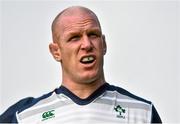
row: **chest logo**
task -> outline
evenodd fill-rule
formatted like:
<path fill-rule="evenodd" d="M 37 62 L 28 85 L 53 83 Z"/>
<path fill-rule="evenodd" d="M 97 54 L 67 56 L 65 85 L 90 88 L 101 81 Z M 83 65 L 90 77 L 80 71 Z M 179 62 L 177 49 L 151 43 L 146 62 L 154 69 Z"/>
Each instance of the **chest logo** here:
<path fill-rule="evenodd" d="M 117 116 L 118 118 L 122 118 L 125 119 L 125 115 L 124 115 L 126 112 L 125 108 L 124 108 L 119 105 L 118 104 L 115 108 L 114 106 L 114 110 L 118 113 Z"/>
<path fill-rule="evenodd" d="M 49 110 L 51 111 L 47 111 L 42 114 L 42 121 L 44 121 L 48 119 L 53 118 L 55 117 L 55 113 L 53 112 L 56 110 Z"/>

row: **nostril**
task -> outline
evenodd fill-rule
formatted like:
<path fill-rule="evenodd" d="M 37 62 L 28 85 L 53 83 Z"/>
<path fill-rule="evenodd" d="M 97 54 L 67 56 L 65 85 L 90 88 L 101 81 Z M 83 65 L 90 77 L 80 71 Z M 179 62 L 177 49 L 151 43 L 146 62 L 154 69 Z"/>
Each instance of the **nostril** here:
<path fill-rule="evenodd" d="M 86 47 L 82 46 L 81 49 L 87 51 L 92 51 L 93 49 L 93 47 L 91 46 L 84 46 Z"/>
<path fill-rule="evenodd" d="M 88 51 L 92 51 L 93 50 L 93 46 L 91 42 L 89 40 L 88 42 L 86 41 L 82 43 L 81 48 L 84 50 Z"/>

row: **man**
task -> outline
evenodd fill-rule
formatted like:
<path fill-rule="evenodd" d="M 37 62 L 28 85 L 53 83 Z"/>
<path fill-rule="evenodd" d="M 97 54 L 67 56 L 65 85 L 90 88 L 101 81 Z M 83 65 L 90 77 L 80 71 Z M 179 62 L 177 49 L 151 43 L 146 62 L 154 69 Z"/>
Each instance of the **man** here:
<path fill-rule="evenodd" d="M 77 6 L 73 6 L 62 11 L 53 21 L 52 28 L 53 42 L 49 44 L 50 51 L 56 61 L 60 62 L 62 67 L 62 82 L 61 86 L 53 91 L 38 98 L 25 98 L 9 108 L 6 112 L 0 116 L 0 122 L 13 123 L 11 122 L 20 123 L 73 123 L 71 124 L 80 123 L 86 124 L 89 123 L 109 123 L 107 124 L 116 123 L 161 123 L 161 120 L 157 112 L 152 103 L 134 95 L 121 88 L 110 85 L 105 81 L 103 67 L 103 59 L 106 52 L 106 44 L 105 37 L 102 33 L 99 21 L 96 15 L 90 10 L 84 7 Z"/>

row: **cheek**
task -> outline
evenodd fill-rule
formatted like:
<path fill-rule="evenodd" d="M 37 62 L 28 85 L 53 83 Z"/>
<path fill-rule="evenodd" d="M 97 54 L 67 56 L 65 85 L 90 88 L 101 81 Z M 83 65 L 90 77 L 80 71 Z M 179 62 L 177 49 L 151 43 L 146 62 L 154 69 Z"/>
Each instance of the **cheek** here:
<path fill-rule="evenodd" d="M 99 41 L 95 43 L 96 49 L 100 55 L 101 54 L 103 53 L 103 45 L 102 41 Z"/>
<path fill-rule="evenodd" d="M 76 54 L 76 52 L 74 48 L 72 47 L 64 47 L 64 49 L 62 51 L 62 62 L 64 59 L 65 64 L 69 64 L 67 63 L 73 64 L 75 60 L 77 57 L 75 56 Z"/>

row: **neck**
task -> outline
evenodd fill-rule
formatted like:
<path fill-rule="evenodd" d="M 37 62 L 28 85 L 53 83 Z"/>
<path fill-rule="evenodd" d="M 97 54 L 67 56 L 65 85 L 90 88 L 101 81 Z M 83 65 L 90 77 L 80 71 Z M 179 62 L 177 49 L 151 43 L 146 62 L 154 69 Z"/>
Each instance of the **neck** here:
<path fill-rule="evenodd" d="M 62 85 L 68 89 L 77 96 L 82 99 L 84 99 L 88 97 L 101 86 L 105 83 L 104 75 L 102 79 L 101 77 L 99 80 L 94 81 L 90 83 L 79 83 L 68 80 L 62 82 Z"/>

